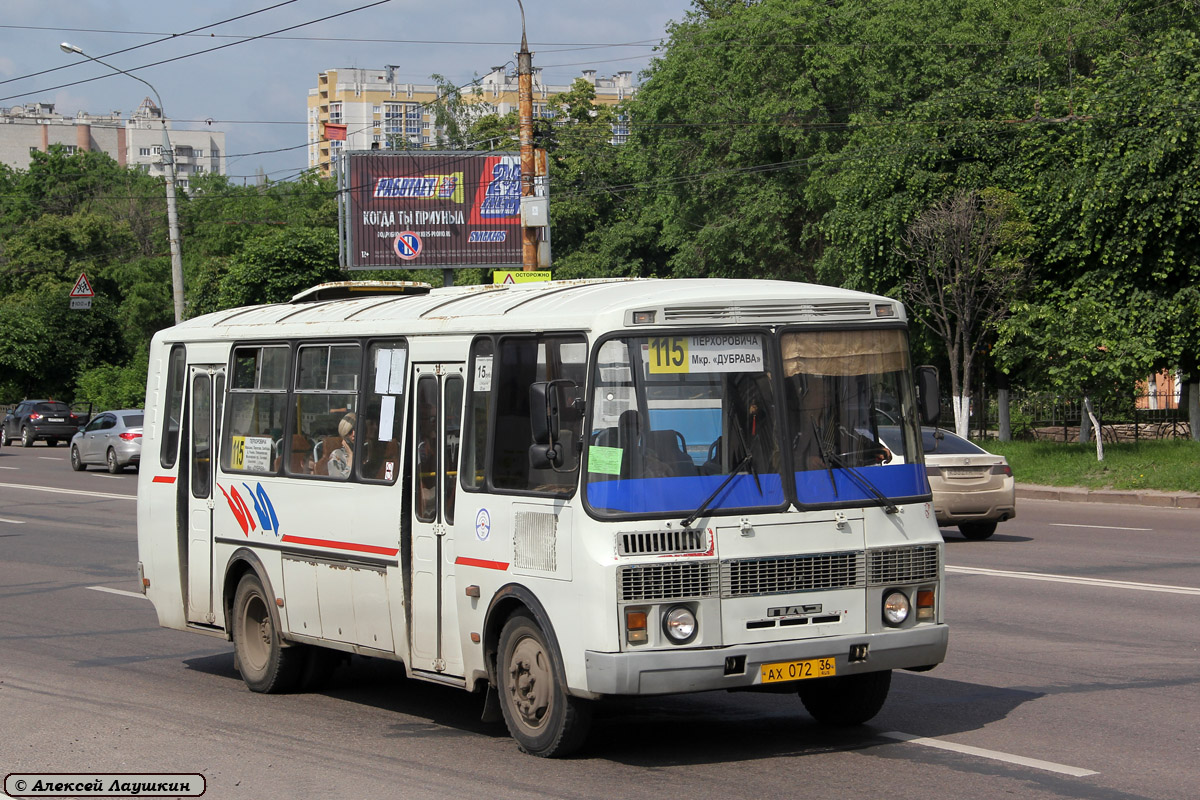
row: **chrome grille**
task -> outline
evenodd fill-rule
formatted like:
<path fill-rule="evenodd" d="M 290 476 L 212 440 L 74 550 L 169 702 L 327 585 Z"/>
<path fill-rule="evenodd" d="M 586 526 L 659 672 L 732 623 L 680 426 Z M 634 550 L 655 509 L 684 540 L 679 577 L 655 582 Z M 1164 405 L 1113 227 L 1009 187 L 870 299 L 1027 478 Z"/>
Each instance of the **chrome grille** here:
<path fill-rule="evenodd" d="M 873 549 L 868 551 L 868 580 L 870 585 L 902 584 L 934 580 L 939 576 L 940 554 L 940 546 L 933 544 L 893 548 Z"/>
<path fill-rule="evenodd" d="M 618 551 L 620 555 L 695 553 L 702 552 L 706 549 L 706 532 L 695 529 L 629 533 L 618 534 Z"/>
<path fill-rule="evenodd" d="M 762 559 L 725 561 L 721 563 L 721 588 L 723 597 L 753 596 L 864 587 L 864 557 L 862 551 L 792 556 Z"/>
<path fill-rule="evenodd" d="M 710 597 L 716 595 L 719 572 L 717 562 L 713 561 L 701 562 L 686 561 L 669 563 L 624 566 L 618 572 L 620 600 L 635 602 L 658 600 Z"/>

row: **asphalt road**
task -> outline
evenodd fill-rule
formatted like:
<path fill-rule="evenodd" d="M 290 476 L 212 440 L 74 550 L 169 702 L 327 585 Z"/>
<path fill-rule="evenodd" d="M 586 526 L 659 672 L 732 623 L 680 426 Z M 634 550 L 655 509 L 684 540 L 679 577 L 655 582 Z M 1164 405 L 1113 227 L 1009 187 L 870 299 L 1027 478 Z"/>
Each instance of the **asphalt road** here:
<path fill-rule="evenodd" d="M 408 797 L 571 798 L 684 797 L 695 800 L 761 797 L 1016 798 L 1188 798 L 1200 795 L 1200 511 L 1026 500 L 990 541 L 968 542 L 947 529 L 948 605 L 952 631 L 948 661 L 930 673 L 896 673 L 889 702 L 878 718 L 860 729 L 832 733 L 813 724 L 794 695 L 710 694 L 616 702 L 603 707 L 584 755 L 550 762 L 520 754 L 502 726 L 479 723 L 480 701 L 466 693 L 406 680 L 399 665 L 361 658 L 339 671 L 330 690 L 310 695 L 266 696 L 249 693 L 233 669 L 231 647 L 222 640 L 158 628 L 151 605 L 135 591 L 135 474 L 71 473 L 65 447 L 4 448 L 0 460 L 0 772 L 202 772 L 211 798 Z"/>

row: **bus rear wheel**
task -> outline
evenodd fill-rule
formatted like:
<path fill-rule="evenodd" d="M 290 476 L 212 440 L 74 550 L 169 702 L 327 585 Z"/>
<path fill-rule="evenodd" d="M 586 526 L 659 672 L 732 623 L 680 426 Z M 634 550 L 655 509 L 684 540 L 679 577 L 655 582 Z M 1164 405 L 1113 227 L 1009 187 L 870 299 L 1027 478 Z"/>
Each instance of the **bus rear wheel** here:
<path fill-rule="evenodd" d="M 591 707 L 589 702 L 567 695 L 557 661 L 540 627 L 526 612 L 519 612 L 508 619 L 501 632 L 497 665 L 501 709 L 508 729 L 523 751 L 540 757 L 558 757 L 570 754 L 582 745 L 590 729 Z"/>
<path fill-rule="evenodd" d="M 818 722 L 831 726 L 849 726 L 862 724 L 876 716 L 884 705 L 890 688 L 891 670 L 808 680 L 802 681 L 798 691 L 799 697 L 805 708 Z"/>
<path fill-rule="evenodd" d="M 296 689 L 304 674 L 306 648 L 285 646 L 271 616 L 268 597 L 258 576 L 248 572 L 240 580 L 233 600 L 232 629 L 236 661 L 244 682 L 252 691 L 264 693 L 284 693 Z"/>

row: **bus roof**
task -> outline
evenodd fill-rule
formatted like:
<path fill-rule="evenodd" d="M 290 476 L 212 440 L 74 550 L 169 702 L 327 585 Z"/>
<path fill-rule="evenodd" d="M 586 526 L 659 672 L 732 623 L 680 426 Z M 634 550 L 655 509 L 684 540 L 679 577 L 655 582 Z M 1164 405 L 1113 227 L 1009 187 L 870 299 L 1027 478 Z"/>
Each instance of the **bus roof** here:
<path fill-rule="evenodd" d="M 291 302 L 223 310 L 189 320 L 163 333 L 168 341 L 330 335 L 371 335 L 474 332 L 482 330 L 511 331 L 640 329 L 686 325 L 749 325 L 795 323 L 905 321 L 903 305 L 889 298 L 835 287 L 784 281 L 736 279 L 647 279 L 617 278 L 435 288 L 409 283 L 407 291 L 384 289 L 351 291 L 352 281 L 329 285 L 338 289 L 323 292 L 320 286 L 297 295 Z"/>

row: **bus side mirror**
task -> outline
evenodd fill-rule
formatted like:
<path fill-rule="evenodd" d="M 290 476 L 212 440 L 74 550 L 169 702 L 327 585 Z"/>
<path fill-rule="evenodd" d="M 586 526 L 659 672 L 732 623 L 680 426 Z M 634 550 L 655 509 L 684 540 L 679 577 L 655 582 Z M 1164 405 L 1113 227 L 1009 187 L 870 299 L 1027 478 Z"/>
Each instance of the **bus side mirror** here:
<path fill-rule="evenodd" d="M 921 425 L 935 425 L 940 417 L 940 402 L 938 372 L 936 367 L 926 365 L 917 367 L 917 399 Z"/>
<path fill-rule="evenodd" d="M 551 444 L 551 431 L 557 431 L 559 419 L 558 396 L 551 382 L 535 382 L 530 385 L 530 420 L 532 440 L 536 444 Z"/>

